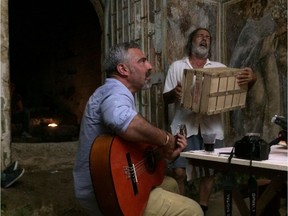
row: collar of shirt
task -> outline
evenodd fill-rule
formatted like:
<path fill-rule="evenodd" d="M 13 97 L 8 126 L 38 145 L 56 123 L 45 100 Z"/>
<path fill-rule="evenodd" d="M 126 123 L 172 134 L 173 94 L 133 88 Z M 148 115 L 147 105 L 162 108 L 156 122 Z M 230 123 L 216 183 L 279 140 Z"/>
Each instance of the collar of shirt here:
<path fill-rule="evenodd" d="M 184 60 L 187 65 L 192 69 L 193 69 L 193 66 L 190 64 L 189 57 L 185 57 Z M 212 64 L 210 60 L 207 58 L 206 63 L 205 62 L 204 68 L 207 66 Z"/>

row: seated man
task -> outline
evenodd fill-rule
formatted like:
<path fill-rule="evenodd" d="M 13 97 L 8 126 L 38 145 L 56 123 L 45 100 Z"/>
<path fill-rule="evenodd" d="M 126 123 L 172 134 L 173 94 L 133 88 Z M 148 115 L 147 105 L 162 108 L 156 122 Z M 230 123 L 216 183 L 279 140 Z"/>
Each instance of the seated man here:
<path fill-rule="evenodd" d="M 146 84 L 150 82 L 150 77 L 152 67 L 138 45 L 132 42 L 118 44 L 111 48 L 104 62 L 104 67 L 107 77 L 104 84 L 97 89 L 90 98 L 85 109 L 81 124 L 79 146 L 73 172 L 74 182 L 74 186 L 76 197 L 83 208 L 92 216 L 104 214 L 99 209 L 95 194 L 98 194 L 93 188 L 89 166 L 90 149 L 96 137 L 105 134 L 116 135 L 127 141 L 135 142 L 135 149 L 138 143 L 150 143 L 157 148 L 161 149 L 165 158 L 171 160 L 177 157 L 187 144 L 186 138 L 182 135 L 178 135 L 177 144 L 173 135 L 154 126 L 142 117 L 136 110 L 133 94 L 141 90 Z M 175 180 L 171 178 L 165 178 L 161 186 L 156 188 L 151 191 L 146 208 L 142 215 L 167 215 L 190 216 L 203 215 L 201 208 L 195 201 L 175 193 L 169 192 L 178 185 Z M 97 178 L 103 178 L 102 175 Z"/>

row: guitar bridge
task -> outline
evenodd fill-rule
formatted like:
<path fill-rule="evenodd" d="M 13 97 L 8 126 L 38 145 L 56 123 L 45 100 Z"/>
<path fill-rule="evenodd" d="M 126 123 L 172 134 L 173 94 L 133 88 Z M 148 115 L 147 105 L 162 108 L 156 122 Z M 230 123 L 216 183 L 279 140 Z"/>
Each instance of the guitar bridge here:
<path fill-rule="evenodd" d="M 128 178 L 130 178 L 132 185 L 134 193 L 134 195 L 138 194 L 138 190 L 137 183 L 138 182 L 135 166 L 132 162 L 131 159 L 130 153 L 127 153 L 126 156 L 127 161 L 128 165 L 128 168 L 125 169 L 125 173 L 128 174 Z"/>

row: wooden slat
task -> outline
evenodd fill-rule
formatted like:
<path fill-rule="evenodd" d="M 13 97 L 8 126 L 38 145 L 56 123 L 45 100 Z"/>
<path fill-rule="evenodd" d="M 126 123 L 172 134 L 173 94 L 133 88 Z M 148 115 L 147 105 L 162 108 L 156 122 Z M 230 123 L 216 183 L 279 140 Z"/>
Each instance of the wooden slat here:
<path fill-rule="evenodd" d="M 236 76 L 242 69 L 232 68 L 207 68 L 203 69 L 185 70 L 184 73 L 184 77 L 182 82 L 183 88 L 183 95 L 181 101 L 182 106 L 187 109 L 191 109 L 195 112 L 198 112 L 210 115 L 210 114 L 214 114 L 228 111 L 245 107 L 248 86 L 241 87 L 237 84 L 236 80 Z M 193 84 L 194 76 L 196 76 L 196 80 Z M 192 102 L 191 106 L 189 105 L 192 97 Z M 192 96 L 191 93 L 191 88 L 192 90 Z"/>

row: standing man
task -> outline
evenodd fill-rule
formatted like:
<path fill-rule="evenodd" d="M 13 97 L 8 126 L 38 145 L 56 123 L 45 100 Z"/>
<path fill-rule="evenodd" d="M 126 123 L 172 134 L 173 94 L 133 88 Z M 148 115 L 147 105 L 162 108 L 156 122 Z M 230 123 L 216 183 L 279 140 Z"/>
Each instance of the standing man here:
<path fill-rule="evenodd" d="M 174 135 L 177 129 L 177 125 L 181 124 L 185 124 L 187 129 L 187 138 L 188 145 L 185 150 L 199 150 L 203 148 L 203 141 L 201 133 L 216 133 L 216 139 L 215 148 L 223 147 L 224 130 L 221 118 L 221 114 L 209 115 L 202 115 L 180 107 L 180 102 L 182 94 L 182 87 L 181 85 L 184 69 L 206 68 L 227 67 L 223 64 L 218 62 L 210 61 L 211 53 L 211 46 L 212 38 L 210 32 L 204 28 L 198 28 L 190 34 L 185 48 L 185 52 L 187 56 L 183 59 L 173 62 L 169 68 L 165 83 L 163 94 L 164 100 L 166 104 L 175 103 L 176 109 L 174 117 L 171 124 L 171 130 Z M 199 193 L 199 203 L 204 211 L 205 212 L 208 208 L 208 202 L 214 183 L 214 177 L 209 174 L 208 170 L 204 170 L 201 175 L 202 168 L 196 171 L 198 177 L 203 177 L 201 179 Z M 181 195 L 185 195 L 186 168 L 187 164 L 187 159 L 179 157 L 174 163 L 172 167 L 174 177 L 178 183 Z M 256 77 L 250 68 L 244 68 L 242 72 L 237 75 L 237 81 L 240 86 L 248 83 L 252 84 L 256 81 Z"/>
<path fill-rule="evenodd" d="M 93 190 L 89 167 L 89 156 L 91 147 L 94 139 L 100 135 L 105 134 L 117 135 L 128 141 L 134 141 L 136 146 L 139 142 L 150 143 L 162 149 L 168 159 L 172 159 L 178 156 L 182 150 L 186 147 L 187 142 L 184 136 L 178 135 L 179 140 L 175 144 L 175 139 L 173 135 L 152 125 L 141 116 L 136 110 L 133 94 L 141 90 L 150 79 L 150 77 L 152 67 L 138 45 L 134 43 L 120 43 L 111 48 L 108 53 L 104 62 L 104 67 L 107 77 L 104 84 L 95 91 L 87 103 L 81 124 L 79 146 L 73 171 L 75 195 L 82 207 L 86 209 L 90 216 L 102 215 L 98 207 L 95 195 L 96 191 Z M 180 215 L 184 216 L 197 215 L 203 215 L 203 212 L 197 202 L 175 193 L 169 192 L 159 186 L 151 191 L 145 211 L 143 215 Z M 167 185 L 167 188 L 173 188 L 173 184 L 178 188 L 175 180 L 170 178 L 168 182 L 166 177 L 161 185 Z"/>
<path fill-rule="evenodd" d="M 14 83 L 10 83 L 11 103 L 11 118 L 12 124 L 22 123 L 21 124 L 21 136 L 25 138 L 29 138 L 33 137 L 30 135 L 30 113 L 29 111 L 24 105 L 22 97 L 19 93 L 16 88 L 16 86 Z"/>

